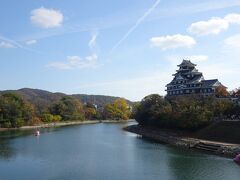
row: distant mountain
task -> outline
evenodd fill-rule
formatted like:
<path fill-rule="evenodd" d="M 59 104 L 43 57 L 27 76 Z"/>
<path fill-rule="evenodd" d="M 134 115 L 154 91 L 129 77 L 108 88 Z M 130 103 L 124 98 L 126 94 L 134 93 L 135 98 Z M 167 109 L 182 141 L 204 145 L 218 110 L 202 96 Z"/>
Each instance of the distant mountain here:
<path fill-rule="evenodd" d="M 44 111 L 46 108 L 59 101 L 62 97 L 66 96 L 70 96 L 74 98 L 79 99 L 83 104 L 87 103 L 91 103 L 95 104 L 99 107 L 101 107 L 105 105 L 107 103 L 111 103 L 120 97 L 107 96 L 101 95 L 95 95 L 77 94 L 69 95 L 62 93 L 56 92 L 58 93 L 54 93 L 47 91 L 38 89 L 22 88 L 24 89 L 14 90 L 10 90 L 0 91 L 0 94 L 11 92 L 18 94 L 24 98 L 26 100 L 33 104 L 37 109 L 40 112 Z M 128 105 L 132 105 L 132 102 L 128 100 L 126 101 L 130 104 Z"/>

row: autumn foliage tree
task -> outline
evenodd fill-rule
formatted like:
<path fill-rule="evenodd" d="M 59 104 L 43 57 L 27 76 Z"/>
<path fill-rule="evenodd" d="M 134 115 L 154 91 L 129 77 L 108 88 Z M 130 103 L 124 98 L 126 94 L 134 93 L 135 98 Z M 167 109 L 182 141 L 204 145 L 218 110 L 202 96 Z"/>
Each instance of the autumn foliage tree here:
<path fill-rule="evenodd" d="M 235 98 L 240 98 L 240 87 L 238 88 L 237 88 L 230 92 L 231 96 Z"/>
<path fill-rule="evenodd" d="M 121 119 L 125 120 L 129 119 L 129 117 L 130 113 L 128 105 L 125 99 L 121 98 L 120 98 L 116 100 L 112 103 L 109 103 L 104 106 L 103 115 L 105 119 L 121 120 Z"/>
<path fill-rule="evenodd" d="M 229 97 L 230 96 L 229 92 L 228 92 L 226 87 L 222 86 L 218 86 L 215 90 L 215 93 L 216 97 Z"/>
<path fill-rule="evenodd" d="M 84 107 L 85 118 L 88 120 L 96 119 L 97 117 L 96 118 L 97 112 L 96 107 L 92 104 L 91 103 L 87 103 Z"/>

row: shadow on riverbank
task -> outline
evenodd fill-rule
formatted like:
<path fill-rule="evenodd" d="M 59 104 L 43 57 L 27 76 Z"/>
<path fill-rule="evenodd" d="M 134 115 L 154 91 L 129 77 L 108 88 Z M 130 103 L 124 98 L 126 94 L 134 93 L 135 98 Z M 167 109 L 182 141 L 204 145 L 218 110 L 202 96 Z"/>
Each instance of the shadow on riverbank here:
<path fill-rule="evenodd" d="M 152 127 L 147 127 L 139 125 L 132 125 L 124 128 L 124 130 L 140 135 L 145 138 L 154 140 L 160 142 L 166 143 L 174 146 L 183 148 L 201 150 L 220 155 L 224 155 L 232 157 L 235 157 L 236 154 L 240 153 L 240 144 L 234 144 L 230 143 L 213 141 L 196 138 L 196 134 L 191 132 L 188 132 L 163 129 Z"/>

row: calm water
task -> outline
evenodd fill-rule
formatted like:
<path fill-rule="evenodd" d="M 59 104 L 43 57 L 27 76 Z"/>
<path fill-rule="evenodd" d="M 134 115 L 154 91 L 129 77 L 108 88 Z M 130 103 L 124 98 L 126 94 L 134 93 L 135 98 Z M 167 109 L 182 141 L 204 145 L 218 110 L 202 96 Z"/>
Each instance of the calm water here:
<path fill-rule="evenodd" d="M 42 179 L 58 179 L 105 180 L 125 180 L 129 179 L 148 180 L 156 179 L 169 180 L 240 180 L 240 167 L 227 158 L 196 152 L 181 150 L 164 145 L 144 140 L 133 134 L 122 131 L 121 128 L 125 125 L 115 124 L 96 124 L 94 125 L 83 125 L 68 127 L 41 130 L 43 134 L 39 137 L 32 136 L 32 132 L 23 132 L 1 133 L 0 146 L 0 179 Z"/>

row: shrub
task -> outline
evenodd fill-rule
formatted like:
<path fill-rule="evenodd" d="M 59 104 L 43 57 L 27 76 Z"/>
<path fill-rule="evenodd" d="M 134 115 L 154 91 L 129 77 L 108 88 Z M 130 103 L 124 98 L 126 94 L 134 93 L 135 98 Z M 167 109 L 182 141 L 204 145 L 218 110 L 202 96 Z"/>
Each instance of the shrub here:
<path fill-rule="evenodd" d="M 11 128 L 12 126 L 10 121 L 5 121 L 7 122 L 3 122 L 1 125 L 2 128 Z"/>
<path fill-rule="evenodd" d="M 25 123 L 23 119 L 20 118 L 16 119 L 16 120 L 14 124 L 14 127 L 19 127 L 24 126 Z"/>

